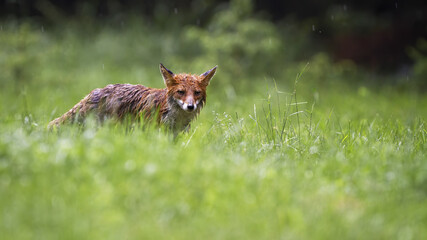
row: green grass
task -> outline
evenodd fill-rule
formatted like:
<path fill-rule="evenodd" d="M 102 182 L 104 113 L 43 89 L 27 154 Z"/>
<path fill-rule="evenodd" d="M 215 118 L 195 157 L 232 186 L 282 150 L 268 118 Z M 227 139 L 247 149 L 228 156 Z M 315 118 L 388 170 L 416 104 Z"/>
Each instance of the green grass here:
<path fill-rule="evenodd" d="M 243 75 L 241 79 L 226 79 L 233 75 L 221 71 L 221 64 L 207 60 L 190 69 L 191 63 L 176 63 L 173 51 L 159 50 L 163 44 L 169 44 L 170 37 L 155 33 L 145 35 L 134 30 L 126 31 L 119 35 L 107 29 L 81 39 L 83 35 L 43 33 L 34 29 L 21 29 L 1 32 L 1 50 L 4 54 L 0 63 L 5 72 L 1 77 L 0 154 L 0 239 L 424 239 L 427 235 L 427 188 L 426 133 L 427 99 L 425 95 L 386 88 L 378 89 L 341 83 L 319 87 L 312 72 L 317 66 L 295 69 L 301 76 L 286 74 L 274 78 Z M 207 105 L 189 132 L 175 138 L 156 128 L 126 127 L 114 123 L 98 126 L 90 122 L 86 127 L 68 126 L 57 132 L 48 132 L 45 127 L 50 120 L 66 111 L 92 89 L 119 82 L 141 83 L 153 87 L 162 87 L 162 80 L 157 68 L 160 61 L 176 72 L 184 71 L 201 72 L 217 64 L 220 69 L 209 87 Z M 143 36 L 144 45 L 130 39 Z"/>

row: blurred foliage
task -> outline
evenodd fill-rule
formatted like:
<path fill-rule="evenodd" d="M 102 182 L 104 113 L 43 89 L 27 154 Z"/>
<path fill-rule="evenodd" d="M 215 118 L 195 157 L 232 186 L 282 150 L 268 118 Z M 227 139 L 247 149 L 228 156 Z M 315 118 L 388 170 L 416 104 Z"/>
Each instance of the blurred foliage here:
<path fill-rule="evenodd" d="M 16 32 L 7 33 L 3 32 L 0 35 L 0 69 L 2 69 L 0 76 L 0 86 L 3 87 L 10 85 L 14 86 L 14 83 L 19 84 L 19 83 L 32 81 L 36 77 L 34 74 L 34 70 L 38 68 L 40 57 L 42 53 L 39 48 L 34 46 L 41 44 L 41 36 L 33 30 L 29 24 L 24 24 L 19 27 L 14 28 Z"/>
<path fill-rule="evenodd" d="M 201 73 L 214 66 L 219 65 L 219 76 L 212 84 L 221 84 L 229 98 L 235 98 L 238 93 L 253 89 L 253 81 L 275 81 L 286 86 L 291 86 L 300 70 L 308 63 L 308 67 L 306 84 L 316 89 L 327 88 L 343 83 L 356 86 L 400 83 L 399 87 L 405 88 L 412 87 L 422 91 L 426 89 L 425 41 L 420 40 L 416 48 L 411 48 L 409 53 L 415 63 L 412 75 L 406 74 L 407 81 L 394 80 L 396 77 L 381 76 L 370 73 L 351 60 L 337 60 L 335 56 L 310 39 L 312 32 L 320 34 L 321 26 L 311 25 L 308 20 L 301 24 L 291 17 L 278 24 L 274 24 L 263 15 L 257 14 L 254 10 L 254 2 L 250 0 L 234 0 L 215 8 L 212 18 L 205 20 L 205 25 L 189 25 L 181 26 L 176 22 L 169 25 L 157 21 L 153 22 L 135 15 L 122 16 L 101 23 L 90 17 L 90 12 L 84 18 L 65 21 L 61 25 L 44 27 L 41 23 L 27 21 L 22 24 L 12 21 L 4 23 L 0 37 L 0 67 L 4 69 L 0 77 L 2 86 L 13 85 L 16 91 L 32 82 L 54 84 L 59 88 L 64 88 L 63 83 L 72 83 L 78 78 L 84 79 L 89 85 L 75 84 L 71 87 L 89 89 L 113 82 L 144 81 L 143 84 L 163 87 L 162 82 L 157 79 L 157 66 L 160 61 L 176 72 L 192 70 L 196 73 Z M 353 18 L 352 24 L 348 23 L 352 17 L 363 18 L 363 14 L 359 15 L 331 7 L 331 22 L 338 21 L 341 27 L 358 24 Z M 95 82 L 90 79 L 101 71 L 104 77 L 102 83 Z M 208 6 L 196 1 L 192 7 L 199 6 L 206 10 Z M 175 15 L 179 16 L 179 9 L 174 16 L 164 16 L 172 23 Z M 42 64 L 49 64 L 51 69 L 41 68 Z M 362 29 L 370 24 L 361 22 Z M 343 44 L 344 49 L 350 49 L 355 46 L 347 46 Z M 338 25 L 330 24 L 329 28 L 334 31 L 333 27 Z M 132 73 L 129 69 L 135 69 L 137 73 Z"/>
<path fill-rule="evenodd" d="M 132 16 L 136 16 L 148 26 L 158 31 L 171 31 L 177 34 L 174 41 L 183 44 L 192 39 L 188 44 L 192 46 L 196 42 L 200 42 L 200 52 L 211 54 L 213 59 L 225 60 L 227 54 L 241 64 L 230 64 L 236 74 L 256 68 L 265 69 L 260 63 L 253 64 L 254 60 L 245 58 L 245 56 L 260 58 L 266 56 L 264 65 L 273 64 L 277 66 L 282 59 L 306 59 L 320 51 L 329 53 L 335 61 L 349 59 L 371 71 L 378 72 L 383 74 L 398 73 L 407 65 L 412 65 L 411 60 L 405 51 L 406 47 L 414 45 L 417 39 L 426 36 L 427 15 L 425 5 L 420 0 L 402 2 L 377 0 L 370 1 L 304 0 L 295 2 L 271 0 L 187 0 L 177 1 L 169 0 L 147 1 L 128 0 L 86 1 L 18 0 L 20 1 L 0 1 L 0 19 L 8 21 L 29 21 L 47 26 L 60 28 L 69 22 L 78 22 L 79 28 L 91 32 L 98 28 L 113 25 L 121 30 L 132 22 Z M 192 52 L 192 49 L 179 47 L 177 53 Z M 269 53 L 281 54 L 281 58 L 276 58 Z M 193 59 L 195 54 L 187 53 Z M 278 42 L 276 36 L 280 35 Z M 221 50 L 219 54 L 215 49 Z"/>
<path fill-rule="evenodd" d="M 310 70 L 306 72 L 307 81 L 313 81 L 308 83 L 308 85 L 320 87 L 331 87 L 341 83 L 343 78 L 349 83 L 354 82 L 356 78 L 360 77 L 362 75 L 357 68 L 357 66 L 351 61 L 347 60 L 336 63 L 331 59 L 329 55 L 323 52 L 319 52 L 309 59 L 308 66 Z M 300 63 L 299 69 L 303 68 L 304 63 Z"/>
<path fill-rule="evenodd" d="M 232 78 L 249 75 L 258 74 L 267 75 L 271 70 L 280 65 L 277 61 L 280 57 L 283 47 L 278 33 L 274 25 L 270 22 L 252 17 L 252 4 L 250 0 L 235 0 L 230 2 L 230 7 L 223 11 L 218 12 L 212 19 L 207 28 L 201 28 L 193 26 L 186 29 L 184 33 L 184 38 L 187 43 L 199 50 L 199 57 L 193 61 L 200 61 L 200 58 L 209 58 L 214 62 L 218 62 L 225 73 L 230 73 Z"/>
<path fill-rule="evenodd" d="M 425 39 L 420 39 L 417 44 L 416 47 L 413 47 L 409 49 L 409 53 L 414 62 L 413 70 L 414 74 L 413 80 L 412 83 L 413 84 L 415 88 L 420 88 L 423 90 L 427 90 L 427 40 Z"/>
<path fill-rule="evenodd" d="M 61 26 L 44 26 L 37 23 L 25 22 L 21 24 L 13 21 L 2 24 L 0 67 L 5 70 L 0 77 L 2 85 L 11 84 L 17 86 L 34 81 L 56 83 L 59 88 L 63 82 L 71 82 L 78 77 L 90 80 L 90 74 L 110 68 L 118 68 L 113 72 L 105 71 L 105 83 L 123 81 L 130 77 L 144 79 L 154 74 L 154 70 L 146 71 L 143 66 L 154 66 L 161 62 L 176 72 L 192 69 L 197 73 L 201 73 L 218 64 L 221 76 L 215 81 L 226 87 L 231 97 L 235 91 L 250 89 L 253 84 L 246 79 L 255 76 L 259 82 L 269 78 L 291 86 L 299 70 L 308 63 L 310 84 L 316 88 L 330 86 L 342 82 L 348 82 L 356 85 L 394 83 L 383 79 L 393 79 L 389 77 L 367 77 L 369 72 L 357 66 L 352 60 L 336 60 L 335 56 L 321 47 L 309 38 L 312 31 L 319 33 L 318 26 L 308 24 L 309 20 L 300 25 L 292 17 L 278 24 L 274 24 L 262 15 L 256 14 L 252 0 L 234 0 L 215 9 L 212 19 L 205 20 L 207 25 L 190 25 L 180 26 L 174 23 L 169 25 L 157 21 L 153 23 L 135 15 L 111 19 L 102 23 L 90 18 L 89 12 L 85 18 L 63 22 Z M 408 81 L 400 81 L 404 88 L 409 84 L 420 90 L 425 90 L 425 57 L 421 40 L 418 47 L 411 50 L 410 54 L 415 62 L 414 75 L 407 74 Z M 332 7 L 331 16 L 343 26 L 348 25 L 349 16 L 357 16 Z M 50 62 L 51 58 L 57 60 L 50 63 L 53 69 L 49 70 L 40 67 L 40 62 Z M 128 76 L 127 68 L 139 69 L 138 76 Z M 51 72 L 62 72 L 65 68 L 71 74 L 60 74 L 60 78 Z M 82 66 L 87 74 L 70 71 Z M 94 51 L 81 50 L 88 44 Z M 208 7 L 195 0 L 195 6 Z M 174 16 L 167 16 L 168 22 L 173 22 Z M 162 87 L 161 83 L 153 81 L 157 86 Z M 344 44 L 345 49 L 353 48 Z"/>

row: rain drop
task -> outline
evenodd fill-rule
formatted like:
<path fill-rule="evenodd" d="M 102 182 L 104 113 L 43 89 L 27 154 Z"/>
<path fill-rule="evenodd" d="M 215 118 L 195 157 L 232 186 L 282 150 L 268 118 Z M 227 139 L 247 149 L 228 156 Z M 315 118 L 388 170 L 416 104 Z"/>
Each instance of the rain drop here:
<path fill-rule="evenodd" d="M 317 30 L 315 29 L 315 25 L 313 23 L 312 27 L 312 31 L 313 31 Z"/>
<path fill-rule="evenodd" d="M 176 8 L 174 8 L 174 13 L 177 14 L 178 14 L 178 9 Z"/>
<path fill-rule="evenodd" d="M 42 24 L 41 31 L 44 32 L 44 26 Z"/>
<path fill-rule="evenodd" d="M 345 3 L 343 6 L 343 10 L 346 11 L 347 11 L 347 5 Z"/>

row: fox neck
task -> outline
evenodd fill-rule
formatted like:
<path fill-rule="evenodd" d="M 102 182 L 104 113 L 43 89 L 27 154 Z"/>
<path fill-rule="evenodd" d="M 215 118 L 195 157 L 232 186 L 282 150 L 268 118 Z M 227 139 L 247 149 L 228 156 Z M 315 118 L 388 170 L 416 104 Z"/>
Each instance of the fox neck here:
<path fill-rule="evenodd" d="M 190 123 L 198 114 L 203 106 L 203 104 L 202 104 L 193 111 L 192 112 L 188 112 L 182 109 L 181 107 L 172 96 L 168 96 L 167 102 L 168 106 L 168 111 L 163 115 L 162 120 L 165 124 L 169 126 L 172 130 L 176 131 L 180 131 L 185 130 L 187 129 Z"/>

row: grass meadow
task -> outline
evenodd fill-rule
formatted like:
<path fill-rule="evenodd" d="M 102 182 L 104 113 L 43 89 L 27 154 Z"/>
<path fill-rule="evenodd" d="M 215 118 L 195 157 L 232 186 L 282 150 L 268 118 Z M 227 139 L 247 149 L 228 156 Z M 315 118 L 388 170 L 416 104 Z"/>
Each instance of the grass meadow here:
<path fill-rule="evenodd" d="M 135 24 L 121 29 L 99 27 L 92 31 L 76 28 L 72 23 L 60 30 L 26 24 L 1 26 L 0 39 L 0 239 L 402 239 L 425 239 L 427 235 L 427 133 L 426 128 L 427 96 L 419 92 L 390 85 L 378 86 L 369 82 L 378 76 L 361 73 L 350 63 L 332 63 L 323 54 L 298 62 L 275 62 L 274 69 L 270 71 L 261 58 L 230 55 L 215 54 L 221 47 L 209 49 L 204 45 L 192 48 L 195 33 L 205 42 L 206 36 L 194 29 L 187 29 L 183 36 L 173 31 L 166 32 Z M 45 128 L 49 121 L 65 112 L 93 89 L 112 83 L 128 83 L 163 88 L 163 82 L 157 66 L 160 62 L 175 72 L 202 73 L 218 64 L 218 70 L 208 89 L 207 104 L 189 132 L 174 137 L 160 129 L 142 124 L 125 126 L 111 122 L 100 126 L 89 120 L 85 126 L 66 126 L 52 133 Z"/>

